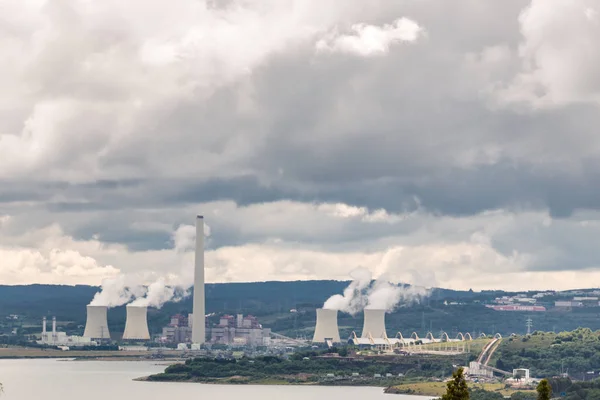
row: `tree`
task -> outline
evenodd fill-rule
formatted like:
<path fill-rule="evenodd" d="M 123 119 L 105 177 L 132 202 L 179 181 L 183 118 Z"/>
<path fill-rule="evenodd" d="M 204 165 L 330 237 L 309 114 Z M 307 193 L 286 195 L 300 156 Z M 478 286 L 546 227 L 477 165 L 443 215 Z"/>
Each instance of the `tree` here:
<path fill-rule="evenodd" d="M 470 396 L 469 391 L 466 380 L 465 380 L 463 368 L 458 368 L 453 374 L 451 380 L 447 384 L 447 389 L 446 393 L 442 396 L 442 400 L 469 400 Z"/>
<path fill-rule="evenodd" d="M 536 389 L 536 390 L 538 394 L 537 399 L 540 400 L 550 400 L 552 392 L 552 389 L 547 379 L 542 379 L 544 380 L 541 380 Z"/>

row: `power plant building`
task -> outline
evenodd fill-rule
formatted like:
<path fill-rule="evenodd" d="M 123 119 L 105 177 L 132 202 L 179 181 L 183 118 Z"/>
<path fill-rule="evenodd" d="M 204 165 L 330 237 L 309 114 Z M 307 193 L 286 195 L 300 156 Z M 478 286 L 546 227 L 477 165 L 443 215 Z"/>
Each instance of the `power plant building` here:
<path fill-rule="evenodd" d="M 229 315 L 221 317 L 218 325 L 211 328 L 211 337 L 210 342 L 216 344 L 222 344 L 246 346 L 255 346 L 270 345 L 270 340 L 271 332 L 270 328 L 264 328 L 258 322 L 256 318 L 252 316 L 244 316 L 240 313 L 236 317 Z"/>
<path fill-rule="evenodd" d="M 122 340 L 149 340 L 150 336 L 147 321 L 147 307 L 142 306 L 126 305 L 126 322 Z"/>
<path fill-rule="evenodd" d="M 203 216 L 197 216 L 196 221 L 196 236 L 195 259 L 194 284 L 193 303 L 192 343 L 197 344 L 205 343 L 206 338 L 205 321 L 205 309 L 204 254 L 204 221 Z"/>
<path fill-rule="evenodd" d="M 42 328 L 41 340 L 37 341 L 37 343 L 42 345 L 59 346 L 87 346 L 96 345 L 96 342 L 94 342 L 89 338 L 77 336 L 69 336 L 64 332 L 57 332 L 57 324 L 56 317 L 53 317 L 52 322 L 52 332 L 50 333 L 47 332 L 47 321 L 46 317 L 43 317 Z"/>
<path fill-rule="evenodd" d="M 87 317 L 85 329 L 83 336 L 87 338 L 94 339 L 99 339 L 110 340 L 110 333 L 108 328 L 107 317 L 107 306 L 97 306 L 87 305 Z"/>
<path fill-rule="evenodd" d="M 339 332 L 337 318 L 338 311 L 330 309 L 316 309 L 316 325 L 312 343 L 325 343 L 328 341 L 335 343 L 341 342 Z"/>
<path fill-rule="evenodd" d="M 171 343 L 190 343 L 192 340 L 192 314 L 186 316 L 178 314 L 171 317 L 171 320 L 168 326 L 163 327 L 161 341 Z"/>

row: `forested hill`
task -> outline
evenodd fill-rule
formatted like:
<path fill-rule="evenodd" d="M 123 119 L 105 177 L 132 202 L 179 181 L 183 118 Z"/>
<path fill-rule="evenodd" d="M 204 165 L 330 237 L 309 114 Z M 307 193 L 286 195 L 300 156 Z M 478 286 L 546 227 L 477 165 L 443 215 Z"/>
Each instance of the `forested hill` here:
<path fill-rule="evenodd" d="M 509 294 L 501 291 L 487 292 L 457 291 L 434 288 L 431 295 L 422 303 L 401 307 L 385 317 L 389 335 L 393 336 L 400 331 L 406 336 L 415 332 L 424 336 L 429 330 L 437 336 L 441 329 L 451 335 L 461 332 L 469 332 L 473 334 L 496 332 L 506 335 L 525 332 L 527 318 L 532 317 L 535 330 L 554 331 L 568 331 L 581 327 L 588 327 L 594 330 L 600 329 L 600 307 L 586 307 L 568 312 L 554 310 L 551 303 L 547 304 L 549 311 L 536 313 L 495 311 L 483 306 L 498 296 Z M 326 299 L 335 294 L 342 293 L 350 282 L 334 281 L 295 281 L 289 282 L 224 283 L 206 285 L 206 312 L 215 315 L 209 318 L 210 323 L 218 322 L 218 315 L 239 313 L 256 315 L 263 325 L 285 335 L 310 337 L 313 333 L 315 322 L 315 308 L 321 307 Z M 100 288 L 90 286 L 30 285 L 26 286 L 0 286 L 0 320 L 0 334 L 10 332 L 16 327 L 21 333 L 38 332 L 41 328 L 41 316 L 56 316 L 62 329 L 61 322 L 68 323 L 66 328 L 70 334 L 82 334 L 86 316 L 86 306 Z M 167 303 L 161 309 L 149 308 L 148 313 L 149 328 L 154 333 L 159 332 L 169 321 L 170 316 L 179 313 L 188 313 L 192 311 L 192 296 L 178 303 Z M 339 323 L 341 335 L 347 338 L 353 330 L 360 333 L 362 327 L 362 312 L 354 316 L 340 312 Z M 125 306 L 109 310 L 108 316 L 110 332 L 123 332 L 125 320 Z M 11 314 L 20 315 L 18 322 L 11 322 L 4 317 Z"/>
<path fill-rule="evenodd" d="M 334 294 L 342 293 L 350 282 L 322 280 L 312 281 L 231 283 L 207 284 L 205 288 L 207 313 L 237 313 L 252 314 L 266 321 L 265 316 L 289 313 L 290 309 L 309 310 L 312 317 L 305 316 L 307 325 L 311 323 L 309 318 L 314 318 L 314 309 L 322 306 L 325 300 Z M 86 306 L 100 289 L 94 286 L 40 285 L 30 285 L 10 286 L 0 285 L 0 318 L 14 313 L 27 320 L 41 320 L 42 315 L 56 316 L 59 321 L 71 321 L 77 324 L 85 324 Z M 149 320 L 151 329 L 155 330 L 167 323 L 170 314 L 191 312 L 192 300 L 191 296 L 178 303 L 167 303 L 161 310 L 149 309 Z M 442 289 L 434 289 L 431 299 L 472 299 L 482 294 L 466 291 L 454 291 Z M 118 307 L 109 311 L 109 324 L 119 328 L 124 322 L 125 312 L 124 307 Z M 287 326 L 282 329 L 287 330 Z"/>
<path fill-rule="evenodd" d="M 250 312 L 257 316 L 288 311 L 294 308 L 319 308 L 327 298 L 334 294 L 342 293 L 349 283 L 344 281 L 317 280 L 311 281 L 231 283 L 207 284 L 205 288 L 207 309 L 207 313 L 236 312 L 234 311 Z M 78 285 L 74 286 L 62 285 L 45 285 L 35 284 L 14 286 L 0 285 L 0 316 L 12 314 L 34 317 L 45 315 L 55 315 L 59 318 L 77 321 L 85 321 L 85 307 L 99 290 L 97 286 Z M 441 289 L 435 289 L 431 298 L 437 300 L 474 298 L 483 295 L 479 293 Z M 179 303 L 169 303 L 164 306 L 165 311 L 184 310 L 191 308 L 191 296 Z M 491 291 L 486 297 L 497 293 Z"/>

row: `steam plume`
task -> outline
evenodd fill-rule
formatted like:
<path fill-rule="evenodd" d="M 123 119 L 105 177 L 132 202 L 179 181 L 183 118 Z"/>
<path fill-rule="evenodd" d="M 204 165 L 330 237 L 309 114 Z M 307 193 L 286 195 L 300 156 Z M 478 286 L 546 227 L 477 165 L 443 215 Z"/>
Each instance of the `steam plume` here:
<path fill-rule="evenodd" d="M 353 280 L 350 284 L 344 291 L 342 295 L 337 294 L 332 296 L 324 303 L 323 308 L 328 309 L 333 309 L 349 313 L 353 315 L 357 313 L 365 307 L 366 303 L 365 291 L 371 283 L 372 279 L 372 275 L 370 271 L 364 268 L 358 268 L 349 273 Z"/>
<path fill-rule="evenodd" d="M 179 301 L 188 296 L 193 283 L 193 271 L 191 258 L 193 254 L 195 239 L 195 227 L 187 225 L 181 225 L 171 234 L 173 245 L 172 251 L 174 266 L 179 268 L 178 273 L 159 275 L 151 271 L 142 272 L 134 274 L 124 274 L 113 278 L 105 279 L 102 283 L 100 292 L 96 293 L 90 305 L 117 307 L 132 302 L 133 305 L 155 307 L 159 308 L 167 302 L 172 301 Z M 205 235 L 209 234 L 210 230 L 206 225 Z"/>
<path fill-rule="evenodd" d="M 367 295 L 367 302 L 366 309 L 380 309 L 390 312 L 399 306 L 419 303 L 425 297 L 429 295 L 429 290 L 423 287 L 393 284 L 386 280 L 380 278 L 369 288 Z"/>
<path fill-rule="evenodd" d="M 429 295 L 430 290 L 420 286 L 400 285 L 394 284 L 390 282 L 382 276 L 375 281 L 372 280 L 372 276 L 370 272 L 362 267 L 351 272 L 350 276 L 354 279 L 344 291 L 342 295 L 338 294 L 332 296 L 324 303 L 323 308 L 328 309 L 334 309 L 354 315 L 364 309 L 381 309 L 390 312 L 399 306 L 411 304 L 420 302 L 423 298 Z"/>

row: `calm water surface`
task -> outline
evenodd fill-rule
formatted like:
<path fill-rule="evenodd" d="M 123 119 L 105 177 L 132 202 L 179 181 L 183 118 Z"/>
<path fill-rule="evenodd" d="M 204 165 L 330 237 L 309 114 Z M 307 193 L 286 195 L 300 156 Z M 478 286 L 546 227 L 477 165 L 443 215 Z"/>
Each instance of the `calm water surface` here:
<path fill-rule="evenodd" d="M 189 399 L 208 398 L 215 398 L 219 400 L 268 400 L 272 399 L 293 400 L 366 400 L 382 398 L 389 400 L 422 400 L 427 398 L 413 396 L 385 395 L 381 388 L 347 387 L 253 386 L 249 385 L 235 386 L 209 385 L 186 383 L 135 382 L 131 379 L 163 371 L 165 367 L 154 362 L 88 361 L 28 360 L 0 360 L 0 381 L 4 386 L 4 393 L 0 398 L 4 400 L 79 400 L 117 400 L 134 398 L 139 400 L 168 399 L 186 395 Z"/>

